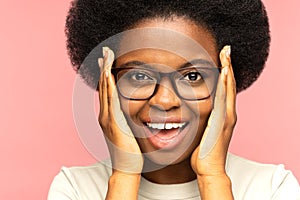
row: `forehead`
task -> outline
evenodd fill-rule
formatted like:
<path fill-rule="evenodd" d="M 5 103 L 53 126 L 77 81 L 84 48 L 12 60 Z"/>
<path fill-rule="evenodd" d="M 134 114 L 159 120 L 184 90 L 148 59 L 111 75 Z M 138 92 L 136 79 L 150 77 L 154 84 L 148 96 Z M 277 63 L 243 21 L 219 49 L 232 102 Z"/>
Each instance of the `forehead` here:
<path fill-rule="evenodd" d="M 144 22 L 139 24 L 133 29 L 124 32 L 120 38 L 120 43 L 117 54 L 117 65 L 123 64 L 125 62 L 142 59 L 146 62 L 153 62 L 165 64 L 164 60 L 183 61 L 188 61 L 198 59 L 202 59 L 210 61 L 216 64 L 218 63 L 218 53 L 216 49 L 216 43 L 212 35 L 205 29 L 187 20 L 180 19 L 176 20 L 175 19 L 170 21 L 156 19 Z"/>
<path fill-rule="evenodd" d="M 168 72 L 189 67 L 196 66 L 207 68 L 212 68 L 217 67 L 213 61 L 208 57 L 204 55 L 199 54 L 192 59 L 189 60 L 178 55 L 174 53 L 163 50 L 157 49 L 140 49 L 138 50 L 132 51 L 119 57 L 116 62 L 115 68 L 129 68 L 136 67 L 149 68 L 163 72 Z"/>

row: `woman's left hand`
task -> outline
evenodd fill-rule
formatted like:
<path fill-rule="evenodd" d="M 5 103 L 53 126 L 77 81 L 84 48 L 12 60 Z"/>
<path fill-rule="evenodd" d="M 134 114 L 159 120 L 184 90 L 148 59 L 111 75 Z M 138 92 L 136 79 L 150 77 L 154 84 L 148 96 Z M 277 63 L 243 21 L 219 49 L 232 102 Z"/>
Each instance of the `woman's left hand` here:
<path fill-rule="evenodd" d="M 220 53 L 220 58 L 222 66 L 221 73 L 219 77 L 216 94 L 214 101 L 214 106 L 199 146 L 194 151 L 191 158 L 191 165 L 195 173 L 196 173 L 200 189 L 204 187 L 208 189 L 206 184 L 209 183 L 210 186 L 214 187 L 214 184 L 218 188 L 224 184 L 226 185 L 231 183 L 229 178 L 226 173 L 225 168 L 227 153 L 233 130 L 237 120 L 236 111 L 236 87 L 230 56 L 230 46 L 225 46 Z M 201 197 L 203 198 L 203 192 L 212 197 L 207 193 L 208 191 L 204 189 L 206 191 L 202 191 Z M 216 194 L 210 194 L 216 196 L 218 192 L 212 191 Z M 204 198 L 207 199 L 215 199 L 213 198 Z M 231 193 L 231 186 L 229 193 Z"/>

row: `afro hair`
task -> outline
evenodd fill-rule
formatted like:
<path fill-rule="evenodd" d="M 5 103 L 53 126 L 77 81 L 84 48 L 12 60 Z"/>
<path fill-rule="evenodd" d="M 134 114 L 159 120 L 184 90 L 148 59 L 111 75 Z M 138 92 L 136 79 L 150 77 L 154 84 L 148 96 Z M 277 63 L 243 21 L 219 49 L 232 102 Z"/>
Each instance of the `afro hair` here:
<path fill-rule="evenodd" d="M 236 81 L 237 93 L 249 87 L 258 77 L 263 69 L 269 53 L 270 39 L 269 23 L 265 7 L 260 0 L 157 0 L 153 1 L 149 0 L 73 0 L 67 17 L 65 30 L 67 38 L 67 49 L 74 69 L 78 72 L 82 63 L 89 54 L 99 43 L 112 36 L 128 29 L 143 20 L 154 18 L 162 18 L 166 19 L 173 16 L 185 17 L 208 29 L 215 38 L 219 52 L 223 46 L 230 44 L 232 49 L 231 57 Z M 90 69 L 86 69 L 80 73 L 83 78 L 92 88 L 96 89 L 99 77 L 99 70 L 98 66 L 94 64 Z"/>

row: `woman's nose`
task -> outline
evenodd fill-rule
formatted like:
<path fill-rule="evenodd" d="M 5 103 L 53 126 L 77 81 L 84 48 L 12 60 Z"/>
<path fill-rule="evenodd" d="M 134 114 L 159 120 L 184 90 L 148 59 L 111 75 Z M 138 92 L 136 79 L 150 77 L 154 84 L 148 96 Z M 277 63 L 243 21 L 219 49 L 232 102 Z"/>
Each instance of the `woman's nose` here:
<path fill-rule="evenodd" d="M 168 77 L 165 77 L 161 79 L 160 83 L 157 87 L 157 89 L 154 95 L 149 99 L 149 103 L 150 105 L 155 107 L 160 110 L 166 110 L 164 111 L 172 110 L 172 109 L 180 107 L 181 103 L 181 99 L 178 97 L 172 84 Z"/>

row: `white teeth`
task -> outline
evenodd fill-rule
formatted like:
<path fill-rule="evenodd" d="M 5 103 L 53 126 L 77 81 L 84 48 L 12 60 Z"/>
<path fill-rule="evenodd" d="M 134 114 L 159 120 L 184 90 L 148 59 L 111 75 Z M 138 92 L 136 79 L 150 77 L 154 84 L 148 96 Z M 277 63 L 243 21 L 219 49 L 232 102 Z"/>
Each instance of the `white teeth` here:
<path fill-rule="evenodd" d="M 173 126 L 173 124 L 171 123 L 166 123 L 165 125 L 165 129 L 171 129 Z"/>
<path fill-rule="evenodd" d="M 157 125 L 156 123 L 156 128 L 159 129 L 164 129 L 164 124 L 158 123 Z"/>
<path fill-rule="evenodd" d="M 182 123 L 147 123 L 147 126 L 151 127 L 149 128 L 158 129 L 166 129 L 179 128 L 183 127 L 186 123 L 184 122 Z"/>
<path fill-rule="evenodd" d="M 177 123 L 173 123 L 173 128 L 178 128 L 180 125 Z"/>

